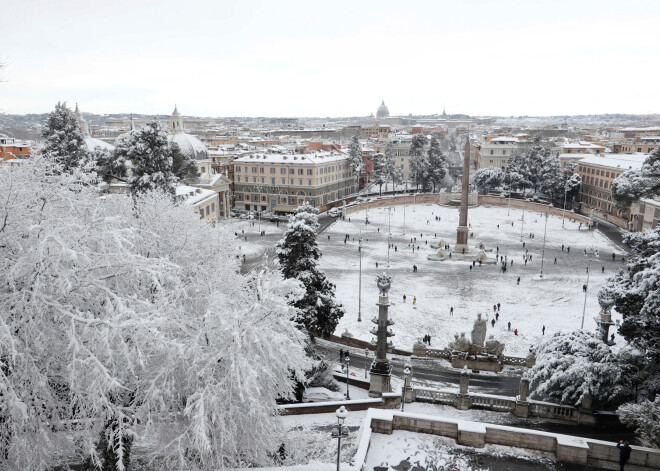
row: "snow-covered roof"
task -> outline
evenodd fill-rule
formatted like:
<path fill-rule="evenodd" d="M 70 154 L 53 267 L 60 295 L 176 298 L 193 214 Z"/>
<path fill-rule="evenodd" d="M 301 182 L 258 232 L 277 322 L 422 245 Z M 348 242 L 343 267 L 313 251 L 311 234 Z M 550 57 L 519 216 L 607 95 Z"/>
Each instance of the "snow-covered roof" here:
<path fill-rule="evenodd" d="M 591 155 L 578 161 L 580 164 L 593 165 L 610 168 L 617 168 L 626 170 L 631 169 L 635 170 L 640 169 L 649 155 L 645 153 L 636 153 L 632 154 L 619 154 L 597 155 Z"/>
<path fill-rule="evenodd" d="M 96 138 L 90 137 L 85 137 L 84 140 L 87 147 L 89 151 L 93 151 L 95 149 L 106 150 L 110 151 L 114 150 L 114 146 L 106 142 Z"/>
<path fill-rule="evenodd" d="M 255 163 L 259 161 L 267 163 L 305 164 L 320 164 L 340 161 L 348 159 L 346 155 L 333 152 L 315 152 L 317 153 L 301 154 L 277 154 L 257 153 L 234 160 L 235 164 L 244 163 Z"/>
<path fill-rule="evenodd" d="M 217 193 L 211 190 L 204 189 L 190 186 L 182 185 L 176 185 L 176 196 L 185 198 L 185 204 L 192 206 L 199 204 L 216 197 Z"/>

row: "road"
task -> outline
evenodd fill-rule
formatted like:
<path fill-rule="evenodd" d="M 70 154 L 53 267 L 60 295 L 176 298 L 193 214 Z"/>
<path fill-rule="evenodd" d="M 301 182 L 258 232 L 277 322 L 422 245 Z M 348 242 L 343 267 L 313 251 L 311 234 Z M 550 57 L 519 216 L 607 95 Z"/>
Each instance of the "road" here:
<path fill-rule="evenodd" d="M 437 382 L 458 385 L 460 380 L 460 370 L 446 366 L 445 362 L 432 359 L 412 359 L 413 382 Z M 498 395 L 514 396 L 518 395 L 520 376 L 508 376 L 503 374 L 485 373 L 470 373 L 470 387 L 479 388 L 480 392 Z M 345 346 L 324 340 L 317 340 L 316 350 L 330 361 L 337 362 L 340 349 L 348 349 L 354 360 L 354 365 L 359 368 L 364 366 L 364 350 L 349 348 Z M 392 374 L 403 381 L 403 368 L 407 357 L 391 356 Z M 370 360 L 374 357 L 370 355 Z"/>

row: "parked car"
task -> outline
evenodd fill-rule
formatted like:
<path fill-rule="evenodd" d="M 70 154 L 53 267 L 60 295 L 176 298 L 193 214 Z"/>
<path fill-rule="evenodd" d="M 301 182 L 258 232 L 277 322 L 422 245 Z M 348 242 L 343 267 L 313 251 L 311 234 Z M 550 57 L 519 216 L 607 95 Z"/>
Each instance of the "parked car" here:
<path fill-rule="evenodd" d="M 343 394 L 335 392 L 323 387 L 311 387 L 306 389 L 303 393 L 302 400 L 303 403 L 316 402 L 344 401 L 345 398 Z"/>

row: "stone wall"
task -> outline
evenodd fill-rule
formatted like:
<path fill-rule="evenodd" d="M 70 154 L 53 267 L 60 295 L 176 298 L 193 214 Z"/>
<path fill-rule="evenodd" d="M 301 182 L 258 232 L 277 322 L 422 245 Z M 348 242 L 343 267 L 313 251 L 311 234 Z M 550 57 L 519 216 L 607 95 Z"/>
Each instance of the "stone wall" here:
<path fill-rule="evenodd" d="M 479 448 L 483 448 L 486 444 L 492 444 L 550 453 L 559 461 L 611 469 L 618 469 L 619 451 L 613 443 L 579 437 L 513 427 L 459 420 L 434 416 L 429 416 L 391 411 L 381 411 L 368 411 L 361 428 L 360 440 L 354 463 L 360 469 L 365 471 L 364 464 L 369 448 L 371 433 L 391 434 L 395 430 L 404 430 L 412 432 L 439 435 L 455 439 L 458 444 Z M 631 471 L 648 471 L 660 469 L 660 450 L 633 446 L 631 457 L 625 468 Z"/>
<path fill-rule="evenodd" d="M 510 207 L 516 209 L 522 209 L 539 213 L 544 213 L 547 211 L 552 215 L 561 217 L 563 212 L 563 208 L 559 208 L 546 204 L 533 202 L 519 199 L 511 198 L 510 203 Z M 509 207 L 509 198 L 501 196 L 478 195 L 478 201 L 479 205 L 489 205 L 501 207 Z M 583 215 L 576 214 L 568 210 L 564 213 L 566 218 L 574 219 L 587 225 L 589 218 Z"/>

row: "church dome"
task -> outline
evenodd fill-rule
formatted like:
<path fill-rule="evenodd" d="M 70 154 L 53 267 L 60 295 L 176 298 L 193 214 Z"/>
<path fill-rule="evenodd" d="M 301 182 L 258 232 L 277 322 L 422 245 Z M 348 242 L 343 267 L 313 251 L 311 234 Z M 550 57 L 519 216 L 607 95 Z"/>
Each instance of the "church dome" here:
<path fill-rule="evenodd" d="M 388 108 L 383 101 L 381 105 L 378 107 L 377 112 L 377 118 L 385 118 L 389 117 L 389 110 Z"/>
<path fill-rule="evenodd" d="M 171 134 L 168 135 L 168 142 L 170 145 L 174 142 L 179 146 L 183 154 L 192 160 L 210 160 L 208 149 L 197 137 L 184 133 L 184 123 L 176 105 L 170 120 L 170 130 Z"/>
<path fill-rule="evenodd" d="M 181 132 L 181 133 L 168 134 L 168 142 L 170 145 L 174 142 L 179 146 L 183 154 L 192 160 L 209 160 L 210 158 L 209 153 L 207 148 L 199 139 L 192 135 Z"/>

